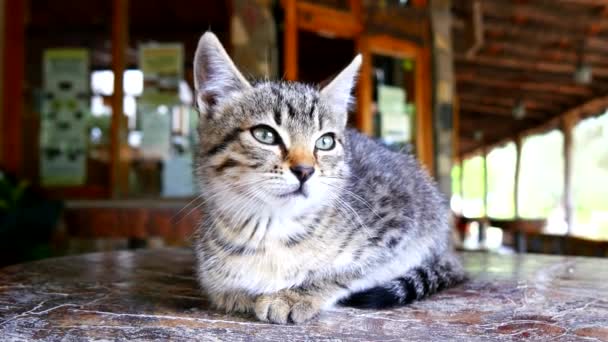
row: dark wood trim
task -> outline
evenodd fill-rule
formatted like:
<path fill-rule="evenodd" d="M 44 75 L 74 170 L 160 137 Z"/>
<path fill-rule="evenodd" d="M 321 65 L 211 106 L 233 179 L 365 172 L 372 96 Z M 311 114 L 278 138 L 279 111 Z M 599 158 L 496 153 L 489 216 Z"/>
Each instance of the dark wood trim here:
<path fill-rule="evenodd" d="M 298 79 L 298 38 L 297 15 L 296 0 L 283 0 L 284 12 L 284 55 L 285 79 L 294 81 Z"/>
<path fill-rule="evenodd" d="M 458 96 L 461 102 L 475 103 L 483 105 L 490 105 L 504 108 L 511 109 L 517 104 L 517 100 L 509 97 L 505 97 L 504 94 L 478 93 L 471 92 L 466 89 L 462 89 Z M 531 98 L 521 99 L 524 102 L 526 109 L 544 113 L 550 113 L 561 112 L 563 108 L 559 105 L 547 100 L 538 100 Z"/>
<path fill-rule="evenodd" d="M 589 87 L 578 85 L 573 85 L 557 84 L 549 82 L 530 82 L 509 80 L 482 78 L 472 74 L 457 74 L 456 79 L 458 83 L 463 83 L 476 84 L 489 87 L 501 89 L 519 89 L 529 91 L 547 92 L 586 97 L 594 96 L 594 92 Z"/>
<path fill-rule="evenodd" d="M 118 206 L 112 206 L 113 201 L 106 201 L 107 205 L 87 207 L 67 207 L 64 216 L 68 232 L 71 236 L 79 238 L 135 238 L 144 239 L 152 237 L 161 237 L 173 243 L 188 243 L 195 229 L 200 222 L 202 215 L 199 211 L 194 211 L 185 216 L 180 216 L 180 209 L 172 205 L 165 208 L 159 207 L 150 208 L 141 206 L 120 206 L 120 202 L 115 204 Z"/>
<path fill-rule="evenodd" d="M 119 197 L 125 194 L 123 191 L 123 173 L 129 170 L 121 170 L 123 162 L 121 154 L 123 141 L 123 122 L 124 118 L 123 101 L 124 94 L 123 87 L 123 76 L 126 64 L 126 52 L 128 32 L 128 0 L 113 0 L 112 35 L 112 68 L 114 75 L 114 90 L 111 101 L 112 107 L 110 150 L 110 187 L 113 197 Z"/>
<path fill-rule="evenodd" d="M 488 67 L 501 68 L 513 70 L 519 70 L 570 75 L 576 71 L 576 64 L 550 62 L 544 61 L 534 61 L 511 57 L 500 57 L 482 55 L 478 55 L 472 58 L 466 56 L 461 54 L 455 54 L 455 63 L 469 63 Z M 594 67 L 593 72 L 594 76 L 599 77 L 608 77 L 608 68 Z"/>
<path fill-rule="evenodd" d="M 301 30 L 313 32 L 322 35 L 330 36 L 334 38 L 353 39 L 357 37 L 364 29 L 360 20 L 360 15 L 357 17 L 357 5 L 353 6 L 356 1 L 351 1 L 351 11 L 342 11 L 301 1 L 297 1 L 296 6 L 296 16 L 297 28 Z M 288 7 L 291 0 L 287 0 Z"/>
<path fill-rule="evenodd" d="M 1 144 L 3 150 L 1 155 L 0 166 L 8 172 L 21 175 L 23 159 L 23 96 L 25 69 L 24 61 L 25 57 L 25 1 L 5 0 L 3 29 L 0 34 L 4 34 L 4 44 L 2 48 L 4 52 L 3 65 L 3 98 L 1 112 L 2 125 Z"/>
<path fill-rule="evenodd" d="M 359 89 L 357 126 L 364 134 L 373 135 L 372 88 L 372 55 L 376 54 L 400 58 L 413 58 L 416 63 L 415 85 L 416 89 L 415 97 L 416 111 L 416 153 L 418 158 L 430 174 L 434 176 L 434 152 L 432 106 L 431 101 L 431 82 L 432 72 L 430 66 L 430 50 L 411 42 L 386 35 L 374 35 L 363 35 L 359 41 L 359 48 L 363 58 L 359 81 Z"/>
<path fill-rule="evenodd" d="M 373 68 L 372 63 L 372 55 L 367 37 L 363 36 L 357 40 L 358 49 L 362 56 L 362 63 L 358 83 L 357 105 L 358 109 L 356 117 L 356 126 L 361 132 L 370 136 L 374 135 L 373 128 L 373 117 L 372 106 L 373 88 L 372 72 Z"/>

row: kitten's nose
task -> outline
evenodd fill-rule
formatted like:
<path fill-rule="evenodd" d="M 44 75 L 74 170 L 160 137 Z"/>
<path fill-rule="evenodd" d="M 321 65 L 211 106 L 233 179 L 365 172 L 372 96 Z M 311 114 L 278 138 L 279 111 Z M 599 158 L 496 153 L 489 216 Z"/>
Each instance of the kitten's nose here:
<path fill-rule="evenodd" d="M 295 166 L 289 167 L 291 171 L 302 184 L 308 180 L 313 174 L 315 170 L 314 167 L 313 167 L 306 165 L 297 165 Z"/>

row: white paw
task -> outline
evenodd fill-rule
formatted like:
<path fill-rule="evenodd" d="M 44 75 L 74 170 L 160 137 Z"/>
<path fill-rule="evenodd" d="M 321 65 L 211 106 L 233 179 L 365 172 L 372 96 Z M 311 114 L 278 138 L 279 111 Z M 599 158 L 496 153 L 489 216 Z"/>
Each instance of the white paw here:
<path fill-rule="evenodd" d="M 304 297 L 292 296 L 282 293 L 266 295 L 259 296 L 256 300 L 255 307 L 255 314 L 259 320 L 279 324 L 293 323 L 298 324 L 308 321 L 320 312 L 320 306 L 313 301 Z"/>

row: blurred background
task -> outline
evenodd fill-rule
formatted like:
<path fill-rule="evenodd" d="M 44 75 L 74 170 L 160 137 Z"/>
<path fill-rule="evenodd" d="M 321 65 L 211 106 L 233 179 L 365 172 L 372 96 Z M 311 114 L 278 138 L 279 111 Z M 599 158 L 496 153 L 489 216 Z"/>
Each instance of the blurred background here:
<path fill-rule="evenodd" d="M 199 215 L 196 183 L 192 175 L 192 156 L 201 137 L 196 135 L 197 115 L 193 108 L 192 58 L 199 37 L 207 28 L 216 33 L 240 69 L 249 77 L 266 77 L 320 83 L 334 76 L 359 52 L 364 58 L 356 94 L 359 99 L 348 124 L 402 153 L 414 153 L 451 201 L 455 241 L 460 248 L 495 253 L 537 252 L 559 254 L 608 256 L 608 17 L 608 2 L 601 0 L 241 0 L 219 1 L 187 0 L 164 1 L 142 0 L 0 0 L 0 265 L 66 254 L 133 248 L 188 245 Z"/>

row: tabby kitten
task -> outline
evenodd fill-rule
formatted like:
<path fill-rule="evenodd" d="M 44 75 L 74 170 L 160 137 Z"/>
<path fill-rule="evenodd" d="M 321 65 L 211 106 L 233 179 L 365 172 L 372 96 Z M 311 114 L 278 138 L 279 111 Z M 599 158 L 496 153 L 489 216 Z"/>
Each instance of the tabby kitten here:
<path fill-rule="evenodd" d="M 346 127 L 350 96 L 361 61 L 360 55 L 323 89 L 295 82 L 262 82 L 251 85 L 238 71 L 215 36 L 208 31 L 201 37 L 194 60 L 194 75 L 197 104 L 200 111 L 200 147 L 196 170 L 202 191 L 204 218 L 197 233 L 195 246 L 198 262 L 197 269 L 200 283 L 214 305 L 227 311 L 253 313 L 261 320 L 280 324 L 305 322 L 337 302 L 360 307 L 377 308 L 406 304 L 459 282 L 463 279 L 462 269 L 449 244 L 448 212 L 444 200 L 428 176 L 411 156 L 392 152 L 364 136 Z"/>

